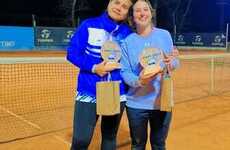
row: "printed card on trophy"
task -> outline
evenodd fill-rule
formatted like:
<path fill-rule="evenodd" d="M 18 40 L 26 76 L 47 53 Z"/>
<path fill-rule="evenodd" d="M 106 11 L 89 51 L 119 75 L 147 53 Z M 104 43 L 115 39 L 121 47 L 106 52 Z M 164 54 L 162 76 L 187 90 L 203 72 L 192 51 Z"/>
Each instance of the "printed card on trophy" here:
<path fill-rule="evenodd" d="M 145 75 L 154 73 L 157 70 L 155 69 L 160 69 L 156 67 L 159 67 L 160 61 L 162 61 L 163 57 L 162 51 L 160 49 L 156 48 L 148 47 L 149 48 L 145 48 L 142 52 L 140 56 L 140 63 L 144 69 L 144 73 Z"/>
<path fill-rule="evenodd" d="M 109 74 L 108 72 L 107 79 L 103 81 L 97 82 L 96 87 L 96 95 L 97 103 L 96 101 L 97 110 L 97 114 L 99 115 L 103 115 L 108 116 L 118 114 L 120 113 L 120 81 L 112 81 L 112 77 L 110 72 Z M 120 60 L 121 56 L 121 50 L 119 46 L 114 42 L 111 40 L 109 40 L 104 43 L 101 49 L 101 55 L 104 60 L 105 62 L 106 60 L 106 68 L 109 70 L 120 68 L 120 64 L 117 62 Z"/>

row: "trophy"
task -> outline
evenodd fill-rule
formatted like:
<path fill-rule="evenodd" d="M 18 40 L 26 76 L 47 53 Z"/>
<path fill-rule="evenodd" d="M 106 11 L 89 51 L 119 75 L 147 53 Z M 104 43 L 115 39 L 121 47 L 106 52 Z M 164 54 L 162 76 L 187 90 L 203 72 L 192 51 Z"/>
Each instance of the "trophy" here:
<path fill-rule="evenodd" d="M 163 58 L 163 55 L 161 50 L 157 48 L 147 47 L 149 48 L 145 48 L 142 52 L 140 56 L 140 63 L 141 65 L 144 69 L 144 75 L 150 74 L 154 73 L 159 66 L 161 60 L 162 62 Z"/>
<path fill-rule="evenodd" d="M 103 59 L 107 62 L 111 63 L 115 63 L 116 61 L 116 63 L 120 60 L 121 56 L 121 50 L 117 43 L 116 43 L 112 41 L 106 41 L 103 45 L 101 49 L 101 55 Z"/>
<path fill-rule="evenodd" d="M 97 103 L 96 101 L 97 114 L 99 115 L 103 115 L 108 116 L 118 114 L 120 113 L 120 81 L 111 81 L 112 79 L 112 77 L 110 73 L 108 73 L 107 80 L 105 81 L 102 80 L 102 81 L 96 83 L 96 95 Z M 120 67 L 119 63 L 117 62 L 120 60 L 121 56 L 121 52 L 120 48 L 116 43 L 111 40 L 107 40 L 103 45 L 101 49 L 101 54 L 102 58 L 106 61 L 106 66 L 107 70 L 112 70 Z"/>

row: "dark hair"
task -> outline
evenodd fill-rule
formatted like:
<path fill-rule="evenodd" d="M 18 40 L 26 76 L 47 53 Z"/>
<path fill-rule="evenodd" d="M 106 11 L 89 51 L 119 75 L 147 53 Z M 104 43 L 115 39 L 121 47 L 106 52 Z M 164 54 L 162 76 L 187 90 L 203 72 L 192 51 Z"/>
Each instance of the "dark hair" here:
<path fill-rule="evenodd" d="M 132 4 L 136 3 L 137 0 L 129 0 L 133 3 Z M 109 0 L 109 2 L 112 1 L 114 0 Z"/>

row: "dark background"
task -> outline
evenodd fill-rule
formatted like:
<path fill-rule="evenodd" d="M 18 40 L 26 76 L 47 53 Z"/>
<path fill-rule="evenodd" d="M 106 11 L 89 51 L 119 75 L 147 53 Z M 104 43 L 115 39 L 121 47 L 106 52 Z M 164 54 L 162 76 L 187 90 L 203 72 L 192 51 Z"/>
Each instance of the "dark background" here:
<path fill-rule="evenodd" d="M 32 26 L 33 19 L 35 20 L 37 26 L 58 26 L 70 27 L 74 26 L 84 19 L 90 17 L 98 15 L 105 9 L 107 4 L 109 0 L 76 0 L 76 4 L 74 8 L 73 5 L 74 0 L 1 0 L 0 9 L 0 25 Z M 157 13 L 157 26 L 167 29 L 171 32 L 177 31 L 178 32 L 212 32 L 225 31 L 226 25 L 228 23 L 230 23 L 230 0 L 151 0 L 151 2 L 156 9 Z M 74 20 L 73 17 L 73 13 L 74 15 Z"/>

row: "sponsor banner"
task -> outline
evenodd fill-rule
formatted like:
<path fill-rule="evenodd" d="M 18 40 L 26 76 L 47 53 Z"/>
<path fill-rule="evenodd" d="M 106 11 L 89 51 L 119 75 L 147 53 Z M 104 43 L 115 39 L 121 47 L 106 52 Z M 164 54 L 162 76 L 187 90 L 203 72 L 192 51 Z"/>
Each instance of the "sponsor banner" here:
<path fill-rule="evenodd" d="M 4 26 L 0 26 L 0 50 L 15 50 L 19 49 L 24 50 L 30 50 L 34 48 L 34 32 L 33 28 L 29 27 L 22 27 Z"/>
<path fill-rule="evenodd" d="M 211 47 L 222 48 L 226 48 L 226 38 L 227 38 L 225 34 L 223 33 L 180 33 L 182 34 L 177 34 L 175 37 L 175 45 L 178 46 L 198 47 Z"/>
<path fill-rule="evenodd" d="M 54 27 L 53 27 L 36 27 L 35 30 L 35 42 L 36 46 L 67 46 L 69 44 L 70 40 L 72 37 L 75 29 L 73 28 Z"/>

